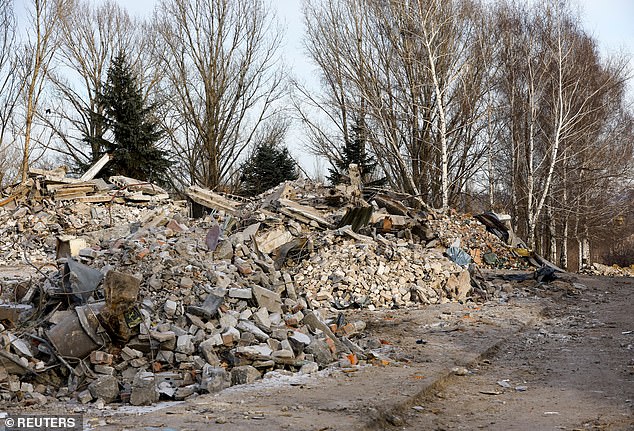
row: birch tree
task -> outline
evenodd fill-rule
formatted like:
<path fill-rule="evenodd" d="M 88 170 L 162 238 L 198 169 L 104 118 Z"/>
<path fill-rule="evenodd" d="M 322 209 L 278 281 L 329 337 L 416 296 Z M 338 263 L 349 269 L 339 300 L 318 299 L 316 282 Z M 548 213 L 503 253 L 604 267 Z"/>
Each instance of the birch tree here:
<path fill-rule="evenodd" d="M 258 130 L 266 122 L 274 119 L 281 108 L 279 102 L 287 90 L 285 78 L 280 68 L 279 49 L 282 34 L 264 0 L 162 0 L 154 18 L 154 30 L 157 34 L 155 54 L 165 75 L 161 84 L 164 98 L 172 102 L 164 114 L 172 142 L 188 177 L 183 180 L 215 189 L 225 181 L 247 149 L 253 145 Z"/>
<path fill-rule="evenodd" d="M 26 43 L 25 49 L 26 53 L 25 57 L 27 74 L 25 89 L 25 127 L 21 168 L 22 183 L 26 181 L 28 173 L 31 148 L 32 131 L 39 102 L 44 89 L 47 74 L 54 55 L 60 43 L 59 32 L 64 15 L 70 8 L 69 0 L 33 0 L 28 11 L 30 26 L 31 36 Z"/>
<path fill-rule="evenodd" d="M 539 248 L 555 253 L 558 247 L 567 254 L 567 244 L 561 244 L 568 235 L 569 226 L 566 216 L 575 215 L 568 204 L 575 189 L 576 174 L 570 162 L 577 159 L 583 146 L 592 143 L 594 153 L 601 154 L 596 145 L 598 134 L 616 111 L 609 100 L 618 99 L 618 87 L 623 81 L 623 72 L 602 66 L 593 41 L 579 26 L 579 19 L 561 4 L 554 7 L 545 2 L 529 8 L 517 3 L 508 2 L 499 4 L 497 22 L 501 48 L 499 52 L 499 93 L 503 98 L 506 123 L 506 141 L 512 145 L 500 147 L 509 162 L 507 166 L 511 207 L 521 234 L 525 236 L 530 247 Z M 589 163 L 600 171 L 601 161 L 597 159 Z M 545 232 L 545 241 L 537 241 L 538 232 Z M 546 229 L 539 227 L 543 222 Z M 568 260 L 564 254 L 562 261 Z"/>
<path fill-rule="evenodd" d="M 480 56 L 484 51 L 477 49 L 479 35 L 475 24 L 480 10 L 477 4 L 471 1 L 431 2 L 420 1 L 329 0 L 320 4 L 305 2 L 305 17 L 307 29 L 306 45 L 310 56 L 319 68 L 326 96 L 320 100 L 304 92 L 311 104 L 318 107 L 333 124 L 334 135 L 326 136 L 318 128 L 314 145 L 320 154 L 330 156 L 337 133 L 342 141 L 349 139 L 350 124 L 362 122 L 367 128 L 366 135 L 379 164 L 394 186 L 412 194 L 418 195 L 442 208 L 448 207 L 451 198 L 456 199 L 466 182 L 472 179 L 483 153 L 477 144 L 481 133 L 484 84 L 484 70 Z M 317 129 L 313 119 L 303 114 L 302 118 L 313 130 Z"/>
<path fill-rule="evenodd" d="M 17 53 L 16 28 L 16 22 L 11 0 L 0 0 L 0 188 L 4 185 L 5 178 L 11 178 L 17 159 L 15 140 L 14 119 L 19 100 L 19 96 L 24 81 L 19 78 L 19 57 Z"/>

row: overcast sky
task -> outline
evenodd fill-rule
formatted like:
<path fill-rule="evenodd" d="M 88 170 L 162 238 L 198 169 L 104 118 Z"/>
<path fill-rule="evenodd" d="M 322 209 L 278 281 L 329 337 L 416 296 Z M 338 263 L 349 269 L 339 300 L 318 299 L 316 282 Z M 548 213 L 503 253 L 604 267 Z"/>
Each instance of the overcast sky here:
<path fill-rule="evenodd" d="M 631 54 L 634 53 L 634 0 L 584 0 L 579 2 L 583 12 L 585 26 L 588 32 L 593 35 L 599 42 L 603 50 L 610 52 L 614 52 L 621 49 Z"/>

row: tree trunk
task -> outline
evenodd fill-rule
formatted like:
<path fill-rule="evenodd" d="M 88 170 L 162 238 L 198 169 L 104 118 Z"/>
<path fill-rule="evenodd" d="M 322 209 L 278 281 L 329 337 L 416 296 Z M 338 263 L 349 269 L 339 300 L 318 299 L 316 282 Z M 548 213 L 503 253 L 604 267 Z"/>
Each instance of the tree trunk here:
<path fill-rule="evenodd" d="M 563 180 L 562 201 L 563 207 L 566 211 L 563 218 L 562 239 L 560 262 L 560 265 L 563 269 L 568 270 L 568 247 L 569 225 L 569 210 L 571 206 L 568 201 L 568 171 L 566 163 L 564 161 L 563 166 Z M 565 149 L 564 152 L 565 155 Z"/>
<path fill-rule="evenodd" d="M 538 217 L 534 217 L 534 194 L 535 172 L 534 161 L 535 155 L 534 126 L 536 115 L 535 90 L 534 85 L 533 72 L 529 62 L 530 89 L 529 96 L 529 110 L 530 114 L 529 121 L 528 151 L 527 158 L 527 222 L 528 235 L 527 239 L 529 248 L 535 249 L 535 231 Z"/>
<path fill-rule="evenodd" d="M 591 264 L 590 260 L 591 256 L 590 251 L 590 243 L 588 237 L 588 231 L 587 226 L 584 230 L 583 236 L 581 241 L 582 245 L 581 258 L 582 267 L 586 266 Z"/>
<path fill-rule="evenodd" d="M 489 105 L 487 109 L 487 128 L 488 132 L 487 149 L 487 167 L 489 178 L 489 210 L 493 211 L 495 204 L 495 198 L 494 194 L 495 186 L 495 177 L 493 169 L 494 164 L 493 157 L 494 159 L 493 150 L 493 141 L 491 127 L 492 120 L 491 119 L 491 103 L 489 98 Z"/>
<path fill-rule="evenodd" d="M 568 247 L 569 225 L 569 218 L 565 216 L 563 224 L 562 240 L 561 251 L 560 265 L 563 270 L 568 270 Z"/>
<path fill-rule="evenodd" d="M 441 206 L 443 211 L 447 210 L 449 206 L 449 201 L 448 194 L 449 190 L 448 173 L 448 154 L 447 133 L 446 116 L 444 102 L 444 93 L 441 88 L 436 69 L 436 58 L 432 52 L 431 41 L 425 24 L 423 24 L 423 28 L 429 64 L 430 72 L 436 95 L 436 108 L 438 112 L 440 148 L 441 180 L 441 193 L 442 197 Z"/>
<path fill-rule="evenodd" d="M 28 97 L 27 111 L 26 118 L 26 124 L 23 151 L 23 157 L 21 165 L 21 181 L 23 184 L 27 181 L 28 175 L 29 166 L 30 146 L 30 139 L 33 119 L 34 113 L 32 101 L 32 97 L 30 94 Z"/>
<path fill-rule="evenodd" d="M 557 261 L 557 247 L 556 224 L 556 220 L 553 212 L 552 201 L 552 196 L 550 199 L 550 204 L 547 209 L 549 236 L 550 245 L 549 255 L 549 259 L 552 263 Z"/>

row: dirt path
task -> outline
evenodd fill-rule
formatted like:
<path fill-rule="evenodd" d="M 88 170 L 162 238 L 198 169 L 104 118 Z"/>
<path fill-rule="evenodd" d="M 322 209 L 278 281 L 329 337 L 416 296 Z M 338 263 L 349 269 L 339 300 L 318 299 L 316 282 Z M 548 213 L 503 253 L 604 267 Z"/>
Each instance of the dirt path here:
<path fill-rule="evenodd" d="M 498 353 L 479 363 L 468 376 L 452 378 L 443 389 L 418 400 L 417 410 L 410 409 L 404 419 L 408 425 L 398 429 L 425 430 L 634 430 L 634 279 L 583 278 L 579 280 L 588 289 L 563 293 L 543 291 L 545 297 L 553 296 L 555 300 L 545 311 L 546 318 L 530 329 L 500 346 Z"/>

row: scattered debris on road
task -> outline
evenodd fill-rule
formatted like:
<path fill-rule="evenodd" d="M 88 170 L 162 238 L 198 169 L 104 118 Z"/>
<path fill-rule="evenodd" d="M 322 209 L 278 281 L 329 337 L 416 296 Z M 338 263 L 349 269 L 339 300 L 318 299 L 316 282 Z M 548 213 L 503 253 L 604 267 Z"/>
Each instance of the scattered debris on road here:
<path fill-rule="evenodd" d="M 187 190 L 188 201 L 173 201 L 161 187 L 124 177 L 111 177 L 109 183 L 95 177 L 107 160 L 103 159 L 81 179 L 68 179 L 63 171 L 32 170 L 28 184 L 6 190 L 0 213 L 0 265 L 31 270 L 2 277 L 0 304 L 0 400 L 37 405 L 46 404 L 51 397 L 81 402 L 151 404 L 161 399 L 179 400 L 254 381 L 275 370 L 309 373 L 334 365 L 346 369 L 389 362 L 380 351 L 381 343 L 364 338 L 364 321 L 347 321 L 339 310 L 413 307 L 447 302 L 485 299 L 505 291 L 508 282 L 492 283 L 479 276 L 479 268 L 523 269 L 532 262 L 514 251 L 518 244 L 507 244 L 470 216 L 437 213 L 413 197 L 382 190 L 361 190 L 350 185 L 333 188 L 302 180 L 285 183 L 255 199 L 247 200 L 195 187 Z"/>

